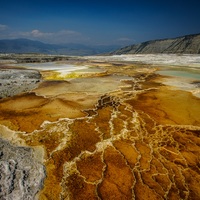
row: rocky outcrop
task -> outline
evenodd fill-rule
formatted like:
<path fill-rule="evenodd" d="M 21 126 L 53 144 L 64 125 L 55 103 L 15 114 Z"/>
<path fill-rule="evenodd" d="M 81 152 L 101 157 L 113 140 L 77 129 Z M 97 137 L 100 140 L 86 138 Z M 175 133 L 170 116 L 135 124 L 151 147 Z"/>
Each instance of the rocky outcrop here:
<path fill-rule="evenodd" d="M 138 44 L 125 47 L 111 53 L 110 55 L 132 54 L 152 54 L 156 53 L 185 54 L 200 54 L 200 34 L 197 34 L 193 35 L 189 35 L 172 39 L 168 39 L 156 40 L 149 41 Z"/>
<path fill-rule="evenodd" d="M 34 157 L 33 149 L 28 147 L 21 147 L 15 146 L 11 144 L 7 141 L 0 138 L 0 199 L 5 200 L 9 199 L 22 200 L 35 199 L 36 195 L 42 187 L 44 178 L 45 178 L 45 173 L 43 165 L 38 162 Z"/>
<path fill-rule="evenodd" d="M 18 63 L 38 63 L 53 62 L 62 61 L 66 61 L 72 58 L 68 57 L 70 56 L 58 55 L 50 55 L 35 53 L 16 54 L 11 53 L 9 54 L 0 54 L 0 64 Z"/>
<path fill-rule="evenodd" d="M 25 70 L 19 69 L 0 69 L 0 100 L 1 98 L 10 97 L 19 94 L 23 92 L 27 92 L 37 87 L 41 80 L 41 76 L 39 72 L 35 70 L 29 70 L 23 69 Z"/>

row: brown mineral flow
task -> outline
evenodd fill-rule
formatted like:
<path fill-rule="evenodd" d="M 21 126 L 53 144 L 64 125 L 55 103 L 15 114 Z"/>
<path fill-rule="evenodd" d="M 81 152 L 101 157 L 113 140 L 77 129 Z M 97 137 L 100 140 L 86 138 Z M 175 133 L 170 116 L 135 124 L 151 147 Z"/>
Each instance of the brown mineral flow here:
<path fill-rule="evenodd" d="M 71 93 L 67 95 L 63 94 L 59 96 L 50 98 L 46 98 L 42 96 L 38 96 L 33 93 L 25 94 L 6 99 L 1 101 L 0 108 L 0 117 L 1 123 L 9 127 L 14 130 L 18 130 L 22 131 L 31 132 L 40 127 L 44 121 L 56 121 L 61 118 L 71 118 L 82 117 L 86 115 L 82 110 L 87 109 L 93 107 L 97 99 L 96 95 L 88 95 L 84 93 L 74 94 L 76 93 Z"/>
<path fill-rule="evenodd" d="M 198 155 L 200 150 L 199 141 L 197 135 L 200 131 L 199 127 L 160 125 L 154 121 L 154 131 L 148 132 L 149 127 L 145 123 L 151 120 L 141 114 L 136 115 L 136 111 L 132 110 L 132 118 L 129 117 L 129 112 L 124 112 L 123 116 L 128 120 L 124 122 L 124 128 L 115 127 L 116 134 L 112 135 L 111 126 L 112 120 L 121 116 L 122 112 L 109 107 L 101 108 L 99 115 L 88 118 L 87 117 L 77 121 L 70 121 L 67 129 L 60 129 L 69 137 L 68 143 L 64 143 L 61 149 L 56 148 L 52 151 L 51 158 L 46 164 L 48 170 L 44 188 L 40 194 L 47 197 L 50 195 L 52 199 L 57 199 L 60 195 L 64 198 L 71 199 L 82 199 L 88 197 L 91 199 L 151 199 L 160 199 L 171 198 L 184 199 L 192 197 L 192 199 L 198 199 L 199 196 L 197 187 L 199 178 L 199 159 Z M 111 132 L 110 138 L 103 138 L 101 132 L 102 122 L 98 120 L 103 114 L 104 109 L 113 111 L 109 119 L 110 126 L 108 128 Z M 193 184 L 187 170 L 194 175 L 195 184 Z M 78 137 L 72 136 L 70 140 L 69 136 L 73 133 Z M 59 126 L 65 125 L 60 120 Z M 25 139 L 31 138 L 25 134 Z M 125 126 L 127 121 L 130 126 Z M 60 188 L 59 181 L 63 184 Z M 53 195 L 48 194 L 53 190 Z M 43 146 L 49 147 L 48 143 Z M 84 139 L 84 134 L 88 135 Z M 96 133 L 92 130 L 98 130 Z"/>
<path fill-rule="evenodd" d="M 116 151 L 116 149 L 111 147 L 108 147 L 104 152 L 104 161 L 106 165 L 106 169 L 102 178 L 102 181 L 98 187 L 98 192 L 101 199 L 131 199 L 132 197 L 132 186 L 134 181 L 135 181 L 130 167 L 127 165 L 126 160 L 125 160 L 120 152 Z"/>
<path fill-rule="evenodd" d="M 88 199 L 92 200 L 107 199 L 123 200 L 136 199 L 142 200 L 181 199 L 200 199 L 200 122 L 200 99 L 185 91 L 176 90 L 156 82 L 155 76 L 145 70 L 138 72 L 136 67 L 121 65 L 110 65 L 109 76 L 92 79 L 85 79 L 87 84 L 83 84 L 84 79 L 67 82 L 52 82 L 44 83 L 32 93 L 17 96 L 0 101 L 1 110 L 0 117 L 0 123 L 14 130 L 18 130 L 15 134 L 30 147 L 41 146 L 45 152 L 43 163 L 46 169 L 46 176 L 43 187 L 39 193 L 39 200 L 56 200 L 60 199 L 73 200 L 79 200 Z M 129 81 L 122 81 L 114 75 L 115 71 L 122 78 L 123 71 L 130 72 Z M 86 88 L 91 80 L 95 80 L 103 85 L 92 85 L 97 91 L 93 93 L 91 88 Z M 122 82 L 132 86 L 120 88 Z M 111 82 L 116 85 L 113 91 L 114 85 L 109 92 Z M 76 87 L 81 90 L 75 92 Z M 71 84 L 72 88 L 67 91 Z"/>
<path fill-rule="evenodd" d="M 156 121 L 162 124 L 168 124 L 175 125 L 173 124 L 186 125 L 193 125 L 200 126 L 200 119 L 199 115 L 200 111 L 200 99 L 192 95 L 191 93 L 183 91 L 175 90 L 171 90 L 166 87 L 160 87 L 159 90 L 153 90 L 146 92 L 145 92 L 140 95 L 135 99 L 126 101 L 135 107 L 135 109 L 144 111 L 146 113 L 153 117 Z"/>
<path fill-rule="evenodd" d="M 103 161 L 102 163 L 101 154 L 99 153 L 95 153 L 97 154 L 91 154 L 82 155 L 79 161 L 77 161 L 77 168 L 80 173 L 85 177 L 86 181 L 90 182 L 94 182 L 100 180 L 102 176 L 102 172 L 104 165 Z"/>

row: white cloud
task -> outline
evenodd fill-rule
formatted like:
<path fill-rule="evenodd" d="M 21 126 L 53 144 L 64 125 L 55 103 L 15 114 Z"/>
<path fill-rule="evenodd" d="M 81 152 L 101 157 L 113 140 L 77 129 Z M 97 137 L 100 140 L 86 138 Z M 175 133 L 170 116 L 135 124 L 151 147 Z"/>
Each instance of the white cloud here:
<path fill-rule="evenodd" d="M 22 37 L 31 38 L 29 39 L 37 38 L 42 39 L 40 38 L 50 37 L 54 35 L 54 33 L 42 32 L 36 29 L 28 32 L 19 32 L 14 34 L 18 37 Z"/>
<path fill-rule="evenodd" d="M 38 37 L 39 38 L 44 37 L 48 37 L 53 35 L 53 33 L 43 32 L 42 32 L 38 30 L 32 30 L 31 33 L 32 36 L 37 38 Z"/>
<path fill-rule="evenodd" d="M 39 30 L 35 29 L 28 32 L 20 32 L 12 34 L 15 35 L 15 38 L 23 37 L 23 38 L 39 40 L 44 42 L 53 43 L 61 43 L 78 42 L 82 42 L 88 40 L 88 38 L 83 36 L 81 33 L 71 30 L 62 30 L 55 32 L 43 32 Z"/>
<path fill-rule="evenodd" d="M 8 26 L 6 25 L 0 24 L 0 31 L 4 31 L 4 30 L 8 29 Z"/>
<path fill-rule="evenodd" d="M 79 32 L 72 30 L 62 30 L 55 32 L 44 32 L 40 30 L 36 29 L 28 31 L 14 31 L 10 29 L 5 25 L 0 24 L 0 39 L 9 39 L 24 38 L 28 39 L 37 40 L 47 43 L 57 43 L 61 44 L 66 43 L 84 43 L 90 40 L 89 39 L 89 38 L 83 35 Z M 6 31 L 1 31 L 1 30 L 5 30 Z"/>

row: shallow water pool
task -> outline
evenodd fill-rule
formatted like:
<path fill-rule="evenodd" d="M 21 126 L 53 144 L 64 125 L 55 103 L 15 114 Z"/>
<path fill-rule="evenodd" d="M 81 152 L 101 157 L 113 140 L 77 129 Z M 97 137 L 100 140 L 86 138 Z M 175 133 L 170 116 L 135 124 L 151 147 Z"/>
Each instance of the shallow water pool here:
<path fill-rule="evenodd" d="M 155 72 L 161 75 L 167 76 L 178 77 L 188 78 L 191 79 L 200 80 L 200 69 L 189 69 L 185 67 L 181 68 L 181 67 L 179 68 L 172 68 L 157 70 L 159 71 Z"/>

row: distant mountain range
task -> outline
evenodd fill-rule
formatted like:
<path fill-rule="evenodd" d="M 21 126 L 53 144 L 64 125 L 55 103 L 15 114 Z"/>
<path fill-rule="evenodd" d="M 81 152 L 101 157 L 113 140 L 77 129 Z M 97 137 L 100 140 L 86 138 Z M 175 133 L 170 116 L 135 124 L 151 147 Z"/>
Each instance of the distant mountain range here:
<path fill-rule="evenodd" d="M 13 39 L 11 40 L 0 40 L 0 53 L 35 53 L 50 54 L 54 54 L 75 55 L 83 56 L 88 55 L 93 55 L 105 53 L 110 52 L 119 48 L 121 47 L 118 45 L 96 45 L 90 46 L 79 44 L 74 44 L 72 43 L 60 45 L 56 44 L 47 44 L 42 42 L 30 40 L 28 39 Z"/>
<path fill-rule="evenodd" d="M 0 40 L 0 53 L 31 53 L 52 54 L 56 55 L 59 54 L 79 56 L 96 55 L 100 54 L 107 55 L 133 54 L 154 54 L 158 53 L 175 54 L 200 54 L 200 34 L 195 34 L 191 35 L 188 35 L 175 38 L 167 39 L 154 40 L 148 41 L 138 44 L 127 46 L 122 48 L 118 45 L 87 45 L 70 43 L 68 44 L 47 44 L 42 42 L 26 39 Z"/>
<path fill-rule="evenodd" d="M 200 34 L 195 34 L 191 35 L 188 35 L 180 37 L 169 39 L 154 40 L 141 43 L 125 47 L 112 52 L 108 55 L 112 55 L 131 54 L 154 54 L 158 53 L 175 54 L 200 54 Z"/>

